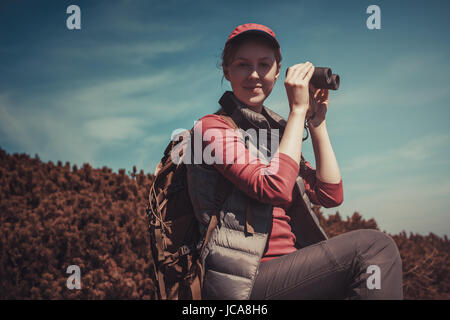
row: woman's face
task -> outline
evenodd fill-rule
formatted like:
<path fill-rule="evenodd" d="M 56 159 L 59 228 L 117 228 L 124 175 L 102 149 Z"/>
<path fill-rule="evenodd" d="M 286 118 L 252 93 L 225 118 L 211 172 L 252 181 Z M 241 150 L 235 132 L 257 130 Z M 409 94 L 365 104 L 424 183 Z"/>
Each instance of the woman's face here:
<path fill-rule="evenodd" d="M 226 79 L 230 81 L 233 92 L 238 99 L 252 108 L 255 112 L 261 112 L 264 100 L 269 96 L 276 81 L 279 75 L 280 67 L 276 61 L 274 52 L 272 48 L 260 42 L 248 41 L 243 44 L 239 47 L 231 64 L 227 67 L 224 66 L 224 74 Z"/>

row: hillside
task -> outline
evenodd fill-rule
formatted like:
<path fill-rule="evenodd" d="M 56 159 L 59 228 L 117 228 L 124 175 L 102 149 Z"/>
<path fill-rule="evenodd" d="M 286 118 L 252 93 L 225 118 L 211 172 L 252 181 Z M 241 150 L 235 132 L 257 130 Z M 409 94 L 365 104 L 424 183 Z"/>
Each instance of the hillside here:
<path fill-rule="evenodd" d="M 117 174 L 109 168 L 94 169 L 88 163 L 79 168 L 69 163 L 43 163 L 37 155 L 33 158 L 25 154 L 10 155 L 0 148 L 0 299 L 154 299 L 152 272 L 149 263 L 149 244 L 145 213 L 146 199 L 153 176 L 135 168 L 128 173 L 122 168 Z M 450 244 L 446 236 L 442 238 L 435 235 L 406 234 L 405 230 L 401 234 L 391 235 L 398 245 L 402 257 L 404 274 L 404 299 L 450 299 L 450 268 L 449 264 Z M 379 229 L 374 220 L 364 220 L 358 212 L 343 220 L 338 212 L 325 218 L 319 207 L 314 206 L 324 228 L 330 237 L 352 230 L 365 228 Z M 66 270 L 69 265 L 77 265 L 81 268 L 82 290 L 69 290 L 66 286 L 67 277 Z"/>

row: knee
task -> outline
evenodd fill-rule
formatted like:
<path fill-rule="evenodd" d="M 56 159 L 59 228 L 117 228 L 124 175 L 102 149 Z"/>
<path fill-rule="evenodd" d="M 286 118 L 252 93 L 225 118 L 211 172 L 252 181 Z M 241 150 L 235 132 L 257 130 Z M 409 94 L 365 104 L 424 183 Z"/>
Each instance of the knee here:
<path fill-rule="evenodd" d="M 362 244 L 366 244 L 367 247 L 371 249 L 374 253 L 381 254 L 387 258 L 396 260 L 396 262 L 401 264 L 401 259 L 398 247 L 393 238 L 387 234 L 381 231 L 372 229 L 361 229 L 363 230 L 358 230 L 360 239 Z"/>

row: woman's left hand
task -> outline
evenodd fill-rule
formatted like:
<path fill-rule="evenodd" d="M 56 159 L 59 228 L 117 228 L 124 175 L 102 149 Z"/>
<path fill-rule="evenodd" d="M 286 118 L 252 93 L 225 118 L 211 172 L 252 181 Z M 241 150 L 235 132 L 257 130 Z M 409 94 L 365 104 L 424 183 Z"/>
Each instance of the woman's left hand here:
<path fill-rule="evenodd" d="M 325 120 L 325 116 L 327 111 L 329 100 L 329 89 L 317 89 L 310 83 L 310 103 L 313 110 L 314 117 L 308 121 L 308 124 L 312 124 L 313 127 L 317 127 L 319 125 Z"/>

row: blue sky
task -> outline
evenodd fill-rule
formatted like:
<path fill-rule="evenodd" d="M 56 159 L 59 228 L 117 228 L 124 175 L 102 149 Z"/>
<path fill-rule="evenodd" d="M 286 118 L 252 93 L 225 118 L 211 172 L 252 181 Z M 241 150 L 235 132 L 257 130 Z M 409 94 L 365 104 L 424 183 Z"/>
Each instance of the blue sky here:
<path fill-rule="evenodd" d="M 391 233 L 408 232 L 450 234 L 450 151 L 449 60 L 448 24 L 450 5 L 448 1 L 215 1 L 97 1 L 6 1 L 0 3 L 0 146 L 9 152 L 37 153 L 43 161 L 60 161 L 79 165 L 88 162 L 95 167 L 109 166 L 116 171 L 121 167 L 131 171 L 132 165 L 152 173 L 174 129 L 192 127 L 194 121 L 218 108 L 218 99 L 230 86 L 226 80 L 221 84 L 222 75 L 218 65 L 225 40 L 236 25 L 249 22 L 265 24 L 274 30 L 282 48 L 282 74 L 291 65 L 309 60 L 316 66 L 328 66 L 342 77 L 339 91 L 331 91 L 327 120 L 328 132 L 343 176 L 344 202 L 340 207 L 322 210 L 327 214 L 339 211 L 344 217 L 358 211 L 366 218 L 375 218 L 381 229 Z M 287 118 L 289 108 L 283 81 L 279 81 L 265 105 Z M 81 7 L 81 30 L 68 30 L 66 26 L 66 7 L 75 3 Z M 381 30 L 368 30 L 366 8 L 373 3 L 381 8 Z M 309 138 L 303 145 L 304 156 L 315 166 L 313 149 Z"/>

